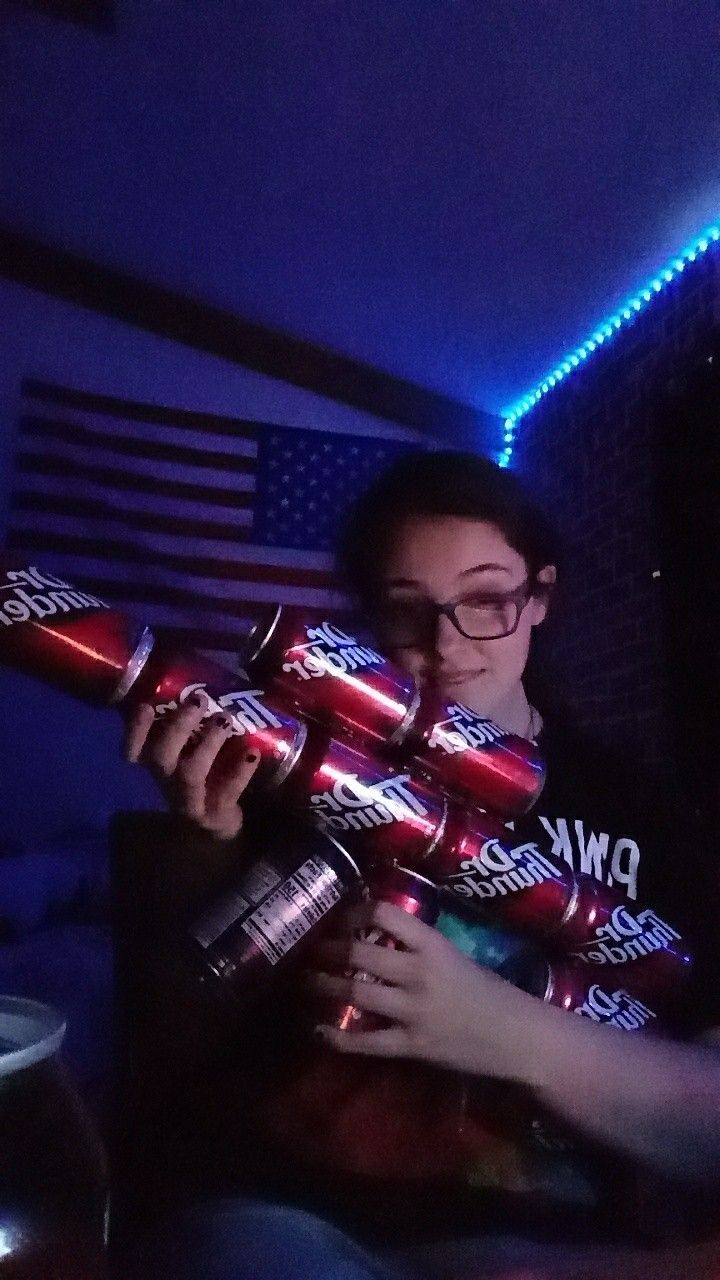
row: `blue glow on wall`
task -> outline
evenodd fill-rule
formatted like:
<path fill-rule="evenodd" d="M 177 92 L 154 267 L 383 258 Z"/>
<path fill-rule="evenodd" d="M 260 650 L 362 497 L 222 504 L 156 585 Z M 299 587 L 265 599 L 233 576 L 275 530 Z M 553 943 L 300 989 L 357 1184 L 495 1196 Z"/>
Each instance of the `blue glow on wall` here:
<path fill-rule="evenodd" d="M 609 341 L 641 312 L 683 272 L 687 264 L 695 262 L 720 240 L 720 224 L 710 227 L 655 274 L 652 279 L 595 328 L 591 335 L 578 347 L 570 353 L 534 388 L 504 412 L 504 448 L 496 457 L 501 467 L 510 467 L 518 423 L 539 401 L 591 356 L 593 352 Z"/>

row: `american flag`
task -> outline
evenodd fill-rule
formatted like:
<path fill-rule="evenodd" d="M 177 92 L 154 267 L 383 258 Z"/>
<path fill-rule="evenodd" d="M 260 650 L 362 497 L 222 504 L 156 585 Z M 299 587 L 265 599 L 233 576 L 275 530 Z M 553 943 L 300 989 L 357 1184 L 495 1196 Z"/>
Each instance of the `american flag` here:
<path fill-rule="evenodd" d="M 21 410 L 7 538 L 8 549 L 86 589 L 177 641 L 227 659 L 236 654 L 258 603 L 282 602 L 308 605 L 324 612 L 342 612 L 348 605 L 333 585 L 332 551 L 340 517 L 369 481 L 412 444 L 407 441 L 287 427 L 143 403 L 27 380 L 22 385 Z"/>

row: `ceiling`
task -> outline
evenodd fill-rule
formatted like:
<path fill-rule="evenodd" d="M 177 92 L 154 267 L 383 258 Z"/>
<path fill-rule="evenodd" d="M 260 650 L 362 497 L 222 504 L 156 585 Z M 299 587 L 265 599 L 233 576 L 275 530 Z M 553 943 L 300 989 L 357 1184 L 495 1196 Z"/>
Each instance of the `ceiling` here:
<path fill-rule="evenodd" d="M 720 212 L 720 8 L 712 0 L 207 0 L 115 0 L 115 32 L 103 32 L 11 5 L 0 9 L 0 222 L 354 357 L 489 412 L 498 413 L 530 387 L 619 302 Z"/>

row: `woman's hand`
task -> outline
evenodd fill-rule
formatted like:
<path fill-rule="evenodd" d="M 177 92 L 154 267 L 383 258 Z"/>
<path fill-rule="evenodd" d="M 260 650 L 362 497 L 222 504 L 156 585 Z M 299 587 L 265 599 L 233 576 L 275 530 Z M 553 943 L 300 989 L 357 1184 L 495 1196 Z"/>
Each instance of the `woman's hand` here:
<path fill-rule="evenodd" d="M 678 1043 L 599 1024 L 543 1003 L 469 960 L 441 934 L 388 902 L 366 903 L 345 916 L 346 936 L 319 942 L 314 955 L 327 967 L 367 972 L 375 981 L 313 973 L 310 980 L 314 992 L 379 1014 L 395 1023 L 386 1029 L 355 1032 L 319 1027 L 325 1041 L 342 1052 L 418 1059 L 471 1074 L 511 1080 L 533 1089 L 540 1104 L 580 1131 L 676 1179 L 708 1183 L 716 1196 L 720 1163 L 720 1053 L 706 1045 Z M 397 950 L 354 939 L 351 931 L 375 926 L 395 938 L 406 950 Z"/>
<path fill-rule="evenodd" d="M 242 828 L 243 816 L 239 801 L 257 768 L 260 758 L 258 752 L 248 751 L 238 755 L 221 751 L 231 735 L 231 719 L 226 715 L 206 716 L 208 703 L 205 695 L 198 692 L 176 709 L 156 721 L 153 706 L 139 703 L 127 724 L 123 753 L 130 762 L 140 762 L 146 765 L 158 783 L 171 808 L 194 821 L 199 827 L 220 839 L 230 840 L 236 837 Z"/>
<path fill-rule="evenodd" d="M 370 902 L 348 910 L 343 920 L 343 936 L 321 940 L 314 953 L 314 964 L 336 971 L 353 970 L 353 978 L 312 969 L 307 981 L 314 994 L 378 1014 L 395 1024 L 385 1029 L 344 1032 L 328 1026 L 317 1028 L 325 1041 L 342 1052 L 417 1059 L 472 1074 L 518 1079 L 526 1077 L 531 1048 L 528 1020 L 546 1011 L 541 1003 L 469 959 L 441 933 L 388 902 Z M 358 931 L 377 929 L 397 940 L 402 950 L 359 940 Z M 370 981 L 358 975 L 369 974 Z"/>

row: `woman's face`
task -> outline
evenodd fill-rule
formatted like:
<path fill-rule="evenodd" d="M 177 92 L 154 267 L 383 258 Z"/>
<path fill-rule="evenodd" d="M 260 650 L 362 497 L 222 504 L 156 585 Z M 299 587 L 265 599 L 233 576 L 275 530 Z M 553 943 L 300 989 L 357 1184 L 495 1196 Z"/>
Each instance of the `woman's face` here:
<path fill-rule="evenodd" d="M 447 517 L 412 517 L 399 528 L 386 565 L 383 584 L 385 599 L 395 604 L 419 602 L 454 603 L 500 596 L 523 585 L 529 573 L 524 558 L 509 545 L 501 531 L 493 524 L 469 518 Z M 515 633 L 495 639 L 470 639 L 460 634 L 449 618 L 441 614 L 421 642 L 392 649 L 392 656 L 423 685 L 432 684 L 446 701 L 459 701 L 492 718 L 516 691 L 527 661 L 532 628 L 544 619 L 547 609 L 546 597 L 531 597 L 521 610 Z M 538 574 L 540 582 L 553 583 L 556 569 L 549 565 Z"/>

